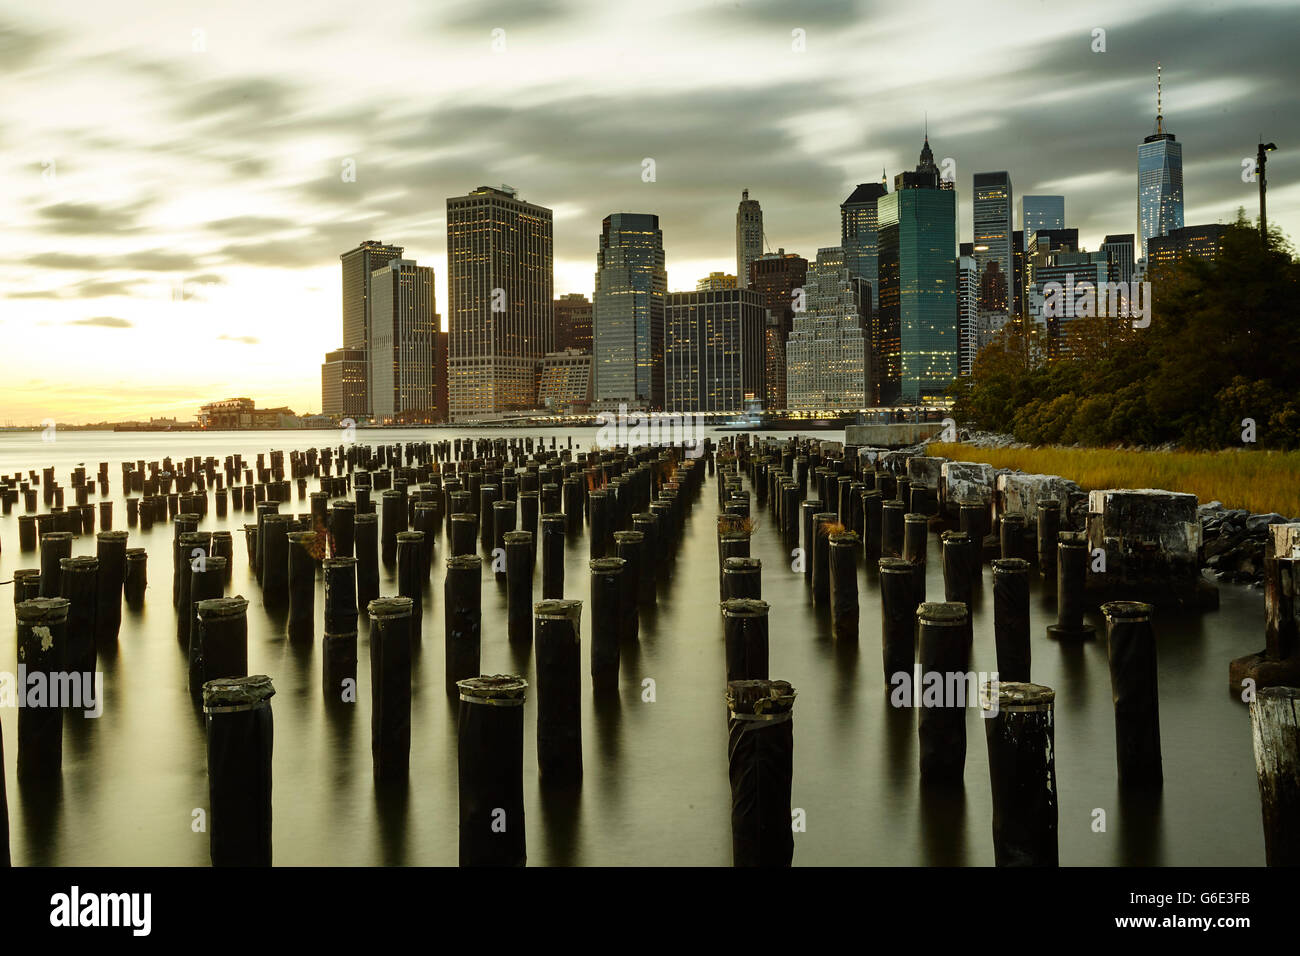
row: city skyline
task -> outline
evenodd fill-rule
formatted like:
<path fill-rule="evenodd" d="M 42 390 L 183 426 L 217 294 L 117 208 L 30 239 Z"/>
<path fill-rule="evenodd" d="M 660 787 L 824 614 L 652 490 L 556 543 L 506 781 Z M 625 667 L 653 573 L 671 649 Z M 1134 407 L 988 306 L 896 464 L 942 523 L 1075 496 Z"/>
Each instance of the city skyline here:
<path fill-rule="evenodd" d="M 235 3 L 219 11 L 151 10 L 148 27 L 125 11 L 81 10 L 60 1 L 0 28 L 8 100 L 0 109 L 0 138 L 9 172 L 0 258 L 8 348 L 0 362 L 0 421 L 69 423 L 168 415 L 189 419 L 202 403 L 241 394 L 301 412 L 320 410 L 320 357 L 339 348 L 338 255 L 369 238 L 393 244 L 435 271 L 434 301 L 447 303 L 446 200 L 486 184 L 507 182 L 555 214 L 554 296 L 593 292 L 592 236 L 610 212 L 645 212 L 661 219 L 670 292 L 688 290 L 711 272 L 735 270 L 735 210 L 742 188 L 762 204 L 767 253 L 781 247 L 807 257 L 840 241 L 840 205 L 858 184 L 913 167 L 927 116 L 936 161 L 955 159 L 959 242 L 971 236 L 973 174 L 1007 169 L 1018 194 L 1061 194 L 1082 246 L 1096 251 L 1107 234 L 1137 233 L 1135 144 L 1154 129 L 1154 63 L 1163 62 L 1164 122 L 1184 147 L 1185 223 L 1231 222 L 1239 206 L 1256 215 L 1256 187 L 1240 176 L 1259 134 L 1281 147 L 1270 159 L 1269 221 L 1294 237 L 1300 232 L 1300 123 L 1287 105 L 1285 45 L 1300 25 L 1300 11 L 1272 3 L 1230 13 L 1240 46 L 1219 45 L 1214 13 L 1107 3 L 1082 11 L 1047 10 L 1035 3 L 1005 5 L 1016 31 L 992 31 L 977 14 L 934 5 L 938 18 L 919 31 L 915 22 L 929 6 L 892 12 L 838 0 L 805 11 L 766 4 L 664 4 L 652 17 L 572 3 L 450 5 L 436 14 L 398 8 L 383 24 L 355 25 L 340 5 L 302 14 Z M 335 57 L 357 45 L 356 28 L 390 36 L 375 70 L 334 71 Z M 673 40 L 673 54 L 626 49 L 616 41 L 630 29 Z M 1001 49 L 1008 66 L 972 85 L 961 78 Z M 265 33 L 247 36 L 238 26 L 255 9 Z M 915 50 L 943 48 L 916 71 Z M 806 51 L 795 52 L 792 30 L 806 31 Z M 1092 52 L 1097 28 L 1105 29 L 1106 52 Z M 402 40 L 392 21 L 411 23 L 414 36 Z M 761 79 L 745 68 L 756 56 L 765 64 Z M 494 29 L 505 29 L 503 51 L 493 52 Z M 504 72 L 489 57 L 515 58 Z M 878 54 L 854 57 L 864 42 Z"/>

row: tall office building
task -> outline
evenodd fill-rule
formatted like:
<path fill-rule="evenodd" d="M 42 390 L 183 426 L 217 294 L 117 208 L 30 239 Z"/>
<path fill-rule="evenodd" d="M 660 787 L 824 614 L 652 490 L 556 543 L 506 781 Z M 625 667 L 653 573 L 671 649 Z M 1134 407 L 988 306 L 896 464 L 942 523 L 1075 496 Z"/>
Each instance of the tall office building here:
<path fill-rule="evenodd" d="M 879 199 L 880 309 L 872 339 L 880 404 L 944 401 L 946 389 L 957 376 L 959 360 L 957 284 L 956 196 L 954 190 L 942 189 L 927 139 L 916 171 L 896 176 L 896 191 Z"/>
<path fill-rule="evenodd" d="M 977 305 L 977 268 L 974 256 L 964 251 L 958 258 L 957 287 L 959 342 L 959 373 L 967 376 L 971 374 L 973 363 L 981 345 L 979 333 Z"/>
<path fill-rule="evenodd" d="M 1108 281 L 1110 262 L 1109 254 L 1103 251 L 1089 252 L 1062 250 L 1049 252 L 1035 265 L 1032 295 L 1037 318 L 1046 329 L 1048 358 L 1051 362 L 1069 356 L 1070 325 L 1075 319 L 1087 317 L 1077 311 L 1081 306 L 1086 313 L 1088 305 L 1080 305 L 1082 298 L 1074 293 L 1085 282 L 1093 289 L 1093 315 L 1100 311 L 1099 302 Z M 1061 306 L 1056 315 L 1046 315 L 1046 284 L 1050 282 L 1059 283 L 1063 291 L 1057 303 Z"/>
<path fill-rule="evenodd" d="M 1024 298 L 1026 234 L 1023 230 L 1017 230 L 1012 233 L 1013 263 L 1012 276 L 1013 298 L 1011 315 L 1016 318 L 1024 317 Z"/>
<path fill-rule="evenodd" d="M 887 193 L 887 185 L 883 182 L 859 184 L 850 196 L 841 205 L 841 245 L 850 274 L 870 286 L 871 294 L 875 296 L 878 288 L 877 240 L 878 216 L 877 206 L 879 198 Z M 868 302 L 868 316 L 874 309 L 874 305 Z"/>
<path fill-rule="evenodd" d="M 1014 302 L 1013 203 L 1011 180 L 1008 173 L 1002 171 L 974 174 L 973 249 L 978 275 L 979 311 L 1009 317 Z"/>
<path fill-rule="evenodd" d="M 764 327 L 767 315 L 761 295 L 751 289 L 726 288 L 672 293 L 667 298 L 665 329 L 665 410 L 672 412 L 726 412 L 743 410 L 746 398 L 761 398 L 764 378 Z"/>
<path fill-rule="evenodd" d="M 1161 68 L 1157 65 L 1157 111 L 1155 132 L 1145 137 L 1138 149 L 1138 220 L 1140 243 L 1138 253 L 1144 259 L 1147 255 L 1147 244 L 1150 237 L 1167 235 L 1171 230 L 1184 227 L 1184 215 L 1182 150 L 1174 135 L 1164 130 L 1162 104 Z"/>
<path fill-rule="evenodd" d="M 740 288 L 747 288 L 749 281 L 749 266 L 754 259 L 763 254 L 763 220 L 761 207 L 758 201 L 749 199 L 749 190 L 744 188 L 736 217 L 736 248 L 737 280 Z"/>
<path fill-rule="evenodd" d="M 740 288 L 737 276 L 719 272 L 711 272 L 708 276 L 697 281 L 696 291 L 717 291 Z"/>
<path fill-rule="evenodd" d="M 521 200 L 514 188 L 481 186 L 466 195 L 447 199 L 448 260 L 449 400 L 451 421 L 536 406 L 536 362 L 553 348 L 553 267 L 552 210 Z"/>
<path fill-rule="evenodd" d="M 371 277 L 374 271 L 403 255 L 403 247 L 366 239 L 353 249 L 341 254 L 343 348 L 367 350 L 369 341 Z M 368 384 L 363 383 L 363 392 L 366 396 L 367 407 L 359 413 L 364 416 L 370 413 Z M 368 371 L 369 360 L 363 359 Z"/>
<path fill-rule="evenodd" d="M 1024 195 L 1021 200 L 1021 224 L 1027 242 L 1039 228 L 1057 229 L 1065 228 L 1064 195 Z"/>
<path fill-rule="evenodd" d="M 1127 283 L 1133 279 L 1135 263 L 1134 234 L 1129 234 L 1106 235 L 1101 247 L 1102 251 L 1108 253 L 1110 258 L 1109 281 Z"/>
<path fill-rule="evenodd" d="M 404 413 L 419 413 L 420 418 L 433 419 L 435 403 L 434 358 L 435 310 L 433 268 L 418 266 L 414 260 L 397 259 L 374 271 L 371 277 L 371 314 L 368 356 L 369 366 L 370 408 L 377 421 L 395 421 Z"/>
<path fill-rule="evenodd" d="M 435 312 L 434 321 L 434 396 L 435 422 L 449 422 L 448 357 L 449 336 L 447 332 L 441 329 L 441 319 Z"/>
<path fill-rule="evenodd" d="M 554 302 L 554 351 L 573 350 L 590 353 L 593 345 L 593 305 L 582 293 L 571 293 L 559 297 Z"/>
<path fill-rule="evenodd" d="M 749 287 L 759 294 L 770 316 L 765 332 L 765 348 L 764 409 L 782 409 L 786 407 L 786 343 L 792 328 L 795 290 L 802 288 L 806 282 L 808 261 L 795 254 L 787 254 L 782 247 L 777 252 L 759 256 L 750 264 Z"/>
<path fill-rule="evenodd" d="M 868 391 L 867 341 L 859 295 L 860 282 L 847 267 L 846 251 L 841 246 L 818 249 L 815 261 L 810 265 L 805 286 L 805 310 L 795 313 L 792 332 L 787 343 L 787 407 L 791 409 L 860 409 L 866 406 Z"/>
<path fill-rule="evenodd" d="M 595 401 L 608 409 L 625 402 L 629 408 L 662 410 L 664 398 L 663 352 L 664 346 L 664 314 L 667 282 L 662 234 L 656 214 L 616 213 L 604 218 L 598 247 L 593 314 Z"/>
<path fill-rule="evenodd" d="M 341 348 L 328 353 L 321 367 L 322 379 L 322 414 L 342 418 L 350 418 L 355 421 L 367 416 L 368 400 L 366 392 L 366 351 L 361 348 Z"/>
<path fill-rule="evenodd" d="M 1173 229 L 1165 236 L 1151 238 L 1148 245 L 1147 270 L 1148 275 L 1158 267 L 1171 264 L 1183 259 L 1191 258 L 1214 261 L 1221 251 L 1223 238 L 1228 228 L 1222 224 L 1204 224 Z"/>

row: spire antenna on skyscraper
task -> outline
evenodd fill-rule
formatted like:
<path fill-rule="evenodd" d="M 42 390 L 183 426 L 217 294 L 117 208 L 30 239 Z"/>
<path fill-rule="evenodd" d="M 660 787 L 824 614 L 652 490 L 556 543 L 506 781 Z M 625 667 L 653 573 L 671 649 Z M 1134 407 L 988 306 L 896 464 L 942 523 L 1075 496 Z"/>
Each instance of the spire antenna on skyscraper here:
<path fill-rule="evenodd" d="M 1157 74 L 1156 78 L 1157 82 L 1157 119 L 1156 134 L 1163 134 L 1162 84 L 1162 64 L 1157 62 Z"/>

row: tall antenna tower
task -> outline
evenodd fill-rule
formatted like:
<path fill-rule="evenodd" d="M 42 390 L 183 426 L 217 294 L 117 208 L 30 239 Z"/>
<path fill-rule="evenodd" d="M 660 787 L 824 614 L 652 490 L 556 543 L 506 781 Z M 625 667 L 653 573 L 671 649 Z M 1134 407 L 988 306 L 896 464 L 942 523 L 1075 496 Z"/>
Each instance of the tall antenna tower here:
<path fill-rule="evenodd" d="M 1162 84 L 1162 65 L 1158 61 L 1157 68 L 1156 84 L 1157 92 L 1157 117 L 1156 134 L 1163 134 Z"/>

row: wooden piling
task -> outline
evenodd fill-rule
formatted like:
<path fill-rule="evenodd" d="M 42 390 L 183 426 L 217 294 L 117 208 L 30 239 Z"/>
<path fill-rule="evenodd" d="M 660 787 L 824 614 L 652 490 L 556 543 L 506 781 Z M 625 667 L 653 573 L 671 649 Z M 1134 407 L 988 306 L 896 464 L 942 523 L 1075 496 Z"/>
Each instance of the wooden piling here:
<path fill-rule="evenodd" d="M 1023 559 L 1008 558 L 995 560 L 993 564 L 994 628 L 998 678 L 1004 682 L 1029 683 L 1031 662 L 1029 562 Z"/>
<path fill-rule="evenodd" d="M 967 676 L 970 672 L 971 644 L 967 607 L 961 603 L 922 603 L 916 610 L 918 652 L 921 665 L 921 681 L 915 695 L 920 704 L 919 729 L 921 782 L 926 785 L 960 786 L 963 778 L 966 747 L 965 717 Z"/>
<path fill-rule="evenodd" d="M 405 597 L 380 597 L 369 602 L 368 611 L 371 622 L 370 635 L 371 725 L 372 765 L 375 782 L 381 783 L 404 780 L 408 777 L 411 733 L 411 631 L 412 601 Z"/>
<path fill-rule="evenodd" d="M 1163 781 L 1160 738 L 1157 659 L 1155 638 L 1150 621 L 1152 605 L 1130 601 L 1116 601 L 1104 604 L 1101 609 L 1106 619 L 1108 651 L 1115 716 L 1117 766 L 1120 785 L 1159 788 Z"/>
<path fill-rule="evenodd" d="M 1258 690 L 1250 705 L 1253 744 L 1262 812 L 1267 866 L 1300 866 L 1300 768 L 1300 689 L 1293 687 L 1266 687 Z"/>
<path fill-rule="evenodd" d="M 18 710 L 17 725 L 18 747 L 17 768 L 20 778 L 59 776 L 62 765 L 62 736 L 64 707 L 52 705 L 48 696 L 52 687 L 58 685 L 57 674 L 63 670 L 70 602 L 65 597 L 44 596 L 18 603 L 15 608 L 17 631 L 17 663 L 26 670 L 29 686 L 32 675 L 44 675 L 46 699 L 36 707 L 28 695 Z M 29 695 L 29 688 L 24 686 L 20 692 Z"/>
<path fill-rule="evenodd" d="M 728 768 L 732 802 L 733 864 L 738 867 L 789 867 L 792 862 L 794 844 L 791 801 L 793 765 L 793 705 L 797 692 L 788 682 L 777 680 L 740 680 L 727 684 L 728 722 Z"/>
<path fill-rule="evenodd" d="M 458 740 L 459 858 L 460 866 L 523 866 L 527 861 L 523 793 L 523 709 L 528 682 L 513 675 L 478 676 L 459 682 Z"/>
<path fill-rule="evenodd" d="M 445 680 L 448 694 L 455 693 L 459 681 L 475 676 L 480 673 L 481 631 L 481 593 L 482 561 L 478 555 L 453 555 L 446 559 L 446 573 L 444 585 Z"/>
<path fill-rule="evenodd" d="M 537 661 L 537 700 L 538 704 L 537 747 L 539 776 L 544 784 L 574 784 L 582 779 L 580 624 L 582 602 L 577 600 L 545 600 L 534 605 L 536 625 L 535 642 Z"/>
<path fill-rule="evenodd" d="M 214 680 L 204 685 L 202 694 L 207 732 L 210 856 L 213 866 L 270 866 L 272 861 L 272 776 L 273 720 L 270 701 L 275 692 L 270 679 L 262 674 Z"/>
<path fill-rule="evenodd" d="M 993 812 L 992 828 L 996 866 L 1003 867 L 1053 867 L 1058 865 L 1058 805 L 1056 788 L 1054 726 L 1054 690 L 1028 682 L 986 681 L 981 696 L 988 753 Z"/>

